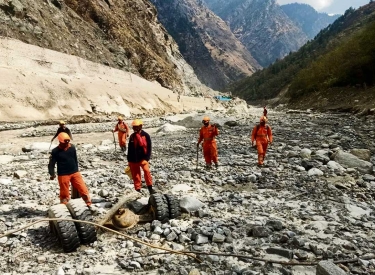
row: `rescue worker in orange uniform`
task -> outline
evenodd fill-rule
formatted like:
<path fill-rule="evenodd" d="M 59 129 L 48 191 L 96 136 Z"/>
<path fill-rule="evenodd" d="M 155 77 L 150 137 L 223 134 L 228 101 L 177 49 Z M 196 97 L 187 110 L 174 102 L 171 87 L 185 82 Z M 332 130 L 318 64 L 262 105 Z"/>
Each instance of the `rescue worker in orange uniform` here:
<path fill-rule="evenodd" d="M 271 144 L 273 141 L 272 131 L 270 126 L 266 125 L 267 121 L 267 118 L 263 115 L 260 119 L 260 124 L 255 126 L 252 131 L 251 138 L 252 145 L 254 146 L 254 141 L 255 141 L 258 154 L 258 165 L 263 165 L 267 149 L 269 143 Z"/>
<path fill-rule="evenodd" d="M 51 138 L 51 142 L 62 132 L 64 132 L 68 134 L 71 140 L 73 140 L 72 135 L 70 129 L 65 126 L 65 121 L 61 120 L 59 123 L 59 127 L 56 133 L 52 139 Z"/>
<path fill-rule="evenodd" d="M 201 128 L 199 134 L 199 138 L 197 144 L 197 148 L 203 140 L 203 153 L 206 164 L 206 168 L 209 169 L 212 167 L 212 162 L 214 163 L 216 168 L 218 168 L 218 157 L 216 140 L 215 138 L 219 133 L 218 129 L 216 124 L 212 125 L 210 123 L 210 118 L 206 116 L 206 117 L 203 118 L 202 123 L 204 124 Z"/>
<path fill-rule="evenodd" d="M 56 178 L 55 169 L 55 165 L 57 162 L 57 170 L 58 180 L 60 188 L 60 202 L 63 204 L 67 204 L 70 199 L 70 193 L 69 188 L 71 183 L 73 187 L 77 190 L 81 197 L 85 202 L 90 209 L 96 212 L 96 208 L 92 204 L 88 189 L 86 185 L 78 168 L 78 162 L 77 157 L 76 150 L 74 145 L 70 143 L 71 140 L 69 135 L 64 132 L 58 135 L 59 145 L 52 150 L 48 166 L 50 176 L 50 180 L 54 180 Z"/>
<path fill-rule="evenodd" d="M 128 146 L 128 153 L 127 158 L 130 169 L 132 175 L 134 186 L 136 191 L 141 192 L 141 169 L 143 170 L 144 174 L 145 181 L 150 194 L 157 193 L 153 189 L 152 183 L 152 178 L 149 166 L 149 162 L 151 155 L 151 151 L 152 147 L 151 140 L 149 134 L 142 130 L 143 124 L 142 120 L 136 118 L 132 123 L 132 127 L 134 132 L 130 136 Z"/>
<path fill-rule="evenodd" d="M 115 127 L 112 131 L 113 133 L 118 131 L 118 139 L 119 145 L 120 147 L 123 152 L 126 152 L 126 145 L 127 137 L 129 137 L 129 129 L 128 125 L 124 121 L 122 116 L 119 116 L 118 118 L 118 122 Z"/>

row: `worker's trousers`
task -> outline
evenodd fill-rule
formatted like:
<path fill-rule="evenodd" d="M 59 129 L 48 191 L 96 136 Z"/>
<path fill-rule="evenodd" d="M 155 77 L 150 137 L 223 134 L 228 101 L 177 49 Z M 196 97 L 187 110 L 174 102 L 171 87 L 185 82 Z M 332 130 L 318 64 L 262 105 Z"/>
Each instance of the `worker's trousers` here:
<path fill-rule="evenodd" d="M 130 168 L 133 180 L 134 186 L 136 190 L 140 190 L 142 186 L 141 185 L 141 168 L 143 169 L 145 181 L 147 186 L 152 186 L 152 177 L 150 171 L 148 162 L 145 160 L 142 161 L 138 162 L 129 162 L 128 164 Z"/>
<path fill-rule="evenodd" d="M 70 182 L 74 188 L 78 191 L 81 197 L 86 203 L 88 206 L 92 204 L 90 198 L 88 189 L 80 173 L 76 171 L 76 173 L 65 175 L 58 176 L 58 180 L 60 188 L 60 202 L 64 204 L 68 203 L 70 199 Z"/>
<path fill-rule="evenodd" d="M 211 162 L 217 163 L 218 161 L 218 157 L 216 141 L 214 140 L 212 141 L 204 142 L 203 145 L 203 153 L 205 161 L 207 165 L 211 165 L 213 163 Z"/>
<path fill-rule="evenodd" d="M 258 164 L 263 165 L 263 164 L 265 157 L 268 145 L 268 141 L 257 141 L 256 143 L 258 155 Z"/>

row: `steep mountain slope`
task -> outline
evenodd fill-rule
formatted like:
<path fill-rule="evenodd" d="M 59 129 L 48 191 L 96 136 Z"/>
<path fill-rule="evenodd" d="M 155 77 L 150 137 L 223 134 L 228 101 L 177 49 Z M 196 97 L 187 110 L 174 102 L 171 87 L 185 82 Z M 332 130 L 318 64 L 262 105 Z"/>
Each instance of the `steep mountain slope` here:
<path fill-rule="evenodd" d="M 205 110 L 220 105 L 213 100 L 179 95 L 168 89 L 161 87 L 159 83 L 153 83 L 133 74 L 104 65 L 88 61 L 73 55 L 69 55 L 24 43 L 14 39 L 0 38 L 0 122 L 29 121 L 44 121 L 53 119 L 57 120 L 62 118 L 67 120 L 71 123 L 80 119 L 111 119 L 120 114 L 130 117 L 139 116 L 155 116 L 173 112 L 177 112 L 197 110 Z"/>
<path fill-rule="evenodd" d="M 308 39 L 305 33 L 291 21 L 291 20 L 282 10 L 275 0 L 230 0 L 226 1 L 220 0 L 204 0 L 208 7 L 225 21 L 235 35 L 246 47 L 258 62 L 264 67 L 272 63 L 277 59 L 282 58 L 291 52 L 299 49 Z"/>
<path fill-rule="evenodd" d="M 146 0 L 131 1 L 109 0 L 35 0 L 31 1 L 25 0 L 2 0 L 0 4 L 0 35 L 21 40 L 27 43 L 73 55 L 95 62 L 134 73 L 143 77 L 148 80 L 159 82 L 162 86 L 180 93 L 199 93 L 206 90 L 198 80 L 190 66 L 184 61 L 175 42 L 157 20 L 155 7 Z"/>
<path fill-rule="evenodd" d="M 191 0 L 183 0 L 179 1 L 167 0 L 152 0 L 158 11 L 158 17 L 168 31 L 177 42 L 181 52 L 185 59 L 194 69 L 200 80 L 208 86 L 215 89 L 222 89 L 228 84 L 234 81 L 250 75 L 261 67 L 257 62 L 240 42 L 236 38 L 231 32 L 227 25 L 223 21 L 204 6 L 201 1 Z"/>
<path fill-rule="evenodd" d="M 330 24 L 334 22 L 340 15 L 333 15 L 331 16 L 325 13 L 321 13 L 317 12 L 314 8 L 307 4 L 293 3 L 292 4 L 282 5 L 281 8 L 288 17 L 298 26 L 302 29 L 309 39 L 313 39 L 319 32 Z"/>
<path fill-rule="evenodd" d="M 276 98 L 275 103 L 287 103 L 295 107 L 328 109 L 355 110 L 366 108 L 373 109 L 375 102 L 375 66 L 375 46 L 373 42 L 375 38 L 375 1 L 356 10 L 352 9 L 347 10 L 345 14 L 339 18 L 331 25 L 319 33 L 314 40 L 303 46 L 298 52 L 290 54 L 286 58 L 275 63 L 266 69 L 256 73 L 252 76 L 232 85 L 228 90 L 252 102 Z"/>

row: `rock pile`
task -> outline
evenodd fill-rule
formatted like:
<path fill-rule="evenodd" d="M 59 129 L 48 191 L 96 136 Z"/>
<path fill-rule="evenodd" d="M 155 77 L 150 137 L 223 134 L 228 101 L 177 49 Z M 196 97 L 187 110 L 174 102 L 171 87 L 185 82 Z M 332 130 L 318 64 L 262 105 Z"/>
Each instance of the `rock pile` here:
<path fill-rule="evenodd" d="M 375 270 L 375 222 L 374 132 L 375 126 L 373 119 L 359 119 L 344 115 L 305 113 L 269 113 L 269 121 L 274 134 L 274 144 L 269 148 L 264 167 L 256 167 L 257 154 L 250 146 L 249 136 L 256 117 L 248 115 L 234 117 L 217 112 L 212 115 L 221 125 L 218 141 L 220 166 L 217 170 L 204 171 L 204 161 L 200 152 L 198 169 L 196 169 L 196 142 L 199 129 L 186 126 L 182 131 L 173 132 L 171 126 L 150 131 L 153 143 L 153 154 L 150 164 L 156 188 L 163 193 L 172 193 L 179 197 L 182 213 L 181 217 L 163 224 L 158 221 L 137 225 L 126 233 L 144 241 L 177 250 L 191 250 L 213 254 L 196 254 L 203 262 L 199 263 L 185 256 L 165 254 L 146 246 L 110 233 L 99 234 L 98 241 L 89 246 L 81 246 L 77 252 L 64 254 L 49 231 L 47 224 L 42 223 L 0 239 L 0 270 L 5 274 L 43 273 L 54 274 L 122 274 L 126 272 L 154 274 L 316 274 L 316 266 L 307 267 L 283 266 L 252 259 L 232 256 L 222 256 L 222 254 L 236 254 L 271 260 L 297 261 L 345 260 L 360 257 L 359 261 L 337 265 L 343 270 L 352 274 L 373 274 Z M 23 154 L 20 148 L 20 154 L 0 155 L 0 202 L 0 235 L 43 217 L 50 206 L 59 203 L 57 181 L 49 181 L 47 175 L 48 154 L 42 150 L 32 150 Z M 101 145 L 81 144 L 77 146 L 81 171 L 98 207 L 107 210 L 114 204 L 125 190 L 133 188 L 131 180 L 124 174 L 125 156 L 120 152 L 114 152 L 113 142 L 103 141 Z M 108 127 L 104 124 L 88 124 L 79 126 L 87 133 L 99 131 Z M 167 118 L 150 120 L 150 126 L 159 127 L 168 122 Z M 226 121 L 236 121 L 238 125 L 224 126 Z M 199 122 L 199 116 L 188 120 L 189 125 L 195 120 Z M 321 263 L 319 270 L 331 264 Z M 147 196 L 139 201 L 145 204 Z"/>

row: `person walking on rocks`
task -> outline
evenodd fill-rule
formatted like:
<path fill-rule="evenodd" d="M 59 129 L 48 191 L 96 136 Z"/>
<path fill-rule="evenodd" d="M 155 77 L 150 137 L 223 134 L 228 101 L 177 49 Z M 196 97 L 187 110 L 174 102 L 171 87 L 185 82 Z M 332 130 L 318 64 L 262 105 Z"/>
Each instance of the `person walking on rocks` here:
<path fill-rule="evenodd" d="M 253 147 L 254 145 L 254 140 L 257 149 L 258 155 L 258 165 L 262 166 L 264 163 L 264 161 L 267 149 L 269 143 L 271 144 L 273 141 L 272 131 L 270 126 L 266 125 L 267 121 L 267 118 L 263 115 L 260 119 L 260 124 L 255 126 L 252 131 L 251 138 L 251 142 Z"/>
<path fill-rule="evenodd" d="M 118 139 L 119 145 L 122 151 L 125 152 L 126 152 L 126 145 L 127 137 L 129 137 L 129 129 L 128 125 L 124 121 L 122 116 L 119 116 L 118 118 L 118 122 L 115 127 L 112 131 L 114 134 L 114 132 L 118 132 Z"/>
<path fill-rule="evenodd" d="M 200 130 L 199 134 L 199 138 L 197 144 L 197 148 L 203 140 L 203 153 L 206 164 L 206 169 L 211 169 L 212 165 L 212 161 L 214 163 L 216 168 L 218 168 L 218 157 L 216 140 L 215 138 L 219 133 L 218 129 L 216 124 L 212 125 L 211 123 L 210 125 L 210 118 L 206 116 L 207 117 L 204 117 L 202 121 L 203 125 Z"/>
<path fill-rule="evenodd" d="M 141 193 L 141 168 L 144 173 L 144 178 L 148 189 L 150 194 L 157 193 L 153 189 L 153 185 L 152 178 L 149 166 L 149 162 L 151 155 L 151 151 L 152 147 L 151 140 L 149 134 L 142 130 L 143 124 L 142 120 L 136 118 L 132 123 L 132 127 L 134 132 L 130 136 L 128 146 L 128 153 L 127 158 L 130 169 L 132 176 L 135 190 Z"/>
<path fill-rule="evenodd" d="M 51 140 L 52 143 L 53 141 L 59 134 L 63 132 L 68 134 L 70 138 L 70 140 L 73 140 L 71 132 L 66 126 L 65 121 L 61 120 L 59 123 L 59 127 L 56 133 L 52 139 Z"/>
<path fill-rule="evenodd" d="M 67 204 L 70 199 L 70 193 L 69 188 L 71 183 L 73 187 L 77 190 L 81 197 L 85 202 L 90 209 L 96 211 L 92 205 L 88 189 L 86 185 L 78 168 L 78 162 L 77 158 L 76 149 L 74 145 L 70 143 L 71 139 L 67 133 L 63 132 L 58 135 L 59 145 L 52 150 L 48 166 L 49 176 L 50 174 L 50 180 L 54 180 L 56 178 L 55 169 L 55 165 L 57 162 L 57 170 L 58 180 L 60 188 L 60 202 L 63 204 Z"/>

